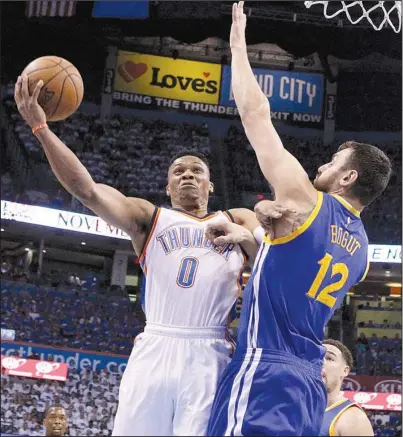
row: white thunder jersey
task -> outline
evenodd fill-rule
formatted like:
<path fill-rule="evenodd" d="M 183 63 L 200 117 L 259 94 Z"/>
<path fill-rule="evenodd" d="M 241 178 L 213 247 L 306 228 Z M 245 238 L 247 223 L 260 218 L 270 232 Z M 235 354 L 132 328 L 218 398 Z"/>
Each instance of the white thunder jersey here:
<path fill-rule="evenodd" d="M 157 208 L 154 217 L 152 229 L 139 260 L 146 277 L 146 283 L 142 290 L 142 304 L 146 315 L 147 323 L 176 327 L 194 328 L 217 327 L 225 327 L 228 322 L 228 317 L 240 291 L 239 279 L 245 262 L 245 257 L 239 245 L 231 244 L 216 246 L 205 237 L 205 228 L 210 221 L 223 220 L 232 221 L 228 213 L 220 211 L 199 219 L 180 210 Z"/>

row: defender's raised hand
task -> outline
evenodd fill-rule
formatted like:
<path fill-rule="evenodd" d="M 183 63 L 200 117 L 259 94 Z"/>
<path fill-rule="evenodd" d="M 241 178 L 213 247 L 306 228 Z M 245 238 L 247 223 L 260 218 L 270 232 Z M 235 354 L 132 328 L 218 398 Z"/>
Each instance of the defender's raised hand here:
<path fill-rule="evenodd" d="M 42 108 L 38 102 L 38 97 L 43 85 L 43 81 L 38 81 L 31 96 L 28 87 L 28 78 L 25 74 L 24 76 L 19 76 L 15 87 L 15 91 L 14 95 L 18 110 L 21 115 L 31 128 L 46 123 L 46 115 Z"/>
<path fill-rule="evenodd" d="M 243 11 L 244 2 L 242 1 L 233 4 L 232 15 L 232 23 L 230 37 L 230 45 L 231 49 L 246 49 L 245 27 L 246 29 L 246 16 Z"/>

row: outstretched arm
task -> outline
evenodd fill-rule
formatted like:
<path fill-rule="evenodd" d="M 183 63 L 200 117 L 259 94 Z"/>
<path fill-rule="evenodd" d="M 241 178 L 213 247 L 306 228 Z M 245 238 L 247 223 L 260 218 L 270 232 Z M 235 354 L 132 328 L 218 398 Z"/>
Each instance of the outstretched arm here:
<path fill-rule="evenodd" d="M 123 230 L 132 238 L 134 247 L 138 255 L 140 255 L 149 224 L 155 207 L 145 199 L 128 198 L 110 186 L 96 183 L 87 170 L 75 155 L 47 126 L 37 131 L 36 135 L 44 150 L 53 171 L 59 181 L 64 187 L 68 191 L 96 214 L 111 225 Z M 15 98 L 19 112 L 31 128 L 46 124 L 46 117 L 44 112 L 37 101 L 43 82 L 39 81 L 31 97 L 28 90 L 28 78 L 25 76 L 18 79 L 15 89 Z"/>
<path fill-rule="evenodd" d="M 255 78 L 248 59 L 245 34 L 246 22 L 246 17 L 243 11 L 243 1 L 233 4 L 233 20 L 231 30 L 230 42 L 232 54 L 232 88 L 236 104 L 247 136 L 256 154 L 261 169 L 265 177 L 274 188 L 277 200 L 296 200 L 300 202 L 315 203 L 317 196 L 316 191 L 309 180 L 308 176 L 298 161 L 284 147 L 271 121 L 270 106 L 269 101 L 260 88 Z"/>

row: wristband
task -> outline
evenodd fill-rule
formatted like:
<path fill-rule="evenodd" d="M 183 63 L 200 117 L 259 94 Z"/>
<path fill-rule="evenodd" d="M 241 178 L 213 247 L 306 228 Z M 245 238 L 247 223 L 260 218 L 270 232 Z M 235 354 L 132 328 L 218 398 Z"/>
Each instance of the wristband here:
<path fill-rule="evenodd" d="M 48 127 L 49 126 L 45 123 L 41 124 L 40 124 L 32 128 L 32 132 L 34 135 L 40 130 Z"/>

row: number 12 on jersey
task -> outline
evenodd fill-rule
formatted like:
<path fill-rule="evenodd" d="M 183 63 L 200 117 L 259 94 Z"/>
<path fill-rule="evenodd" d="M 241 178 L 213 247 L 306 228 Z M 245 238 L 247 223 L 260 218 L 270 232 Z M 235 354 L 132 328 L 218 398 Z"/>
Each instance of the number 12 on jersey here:
<path fill-rule="evenodd" d="M 336 263 L 332 264 L 333 257 L 328 253 L 317 263 L 321 266 L 307 294 L 307 296 L 331 308 L 336 304 L 337 299 L 330 294 L 340 290 L 346 283 L 349 273 L 347 265 L 343 263 Z M 331 278 L 337 275 L 340 275 L 340 279 L 326 286 L 321 290 L 319 291 L 319 290 L 332 263 Z"/>
<path fill-rule="evenodd" d="M 182 259 L 180 266 L 177 278 L 177 283 L 180 287 L 185 288 L 191 288 L 194 284 L 199 262 L 197 258 L 193 257 L 186 257 Z"/>

